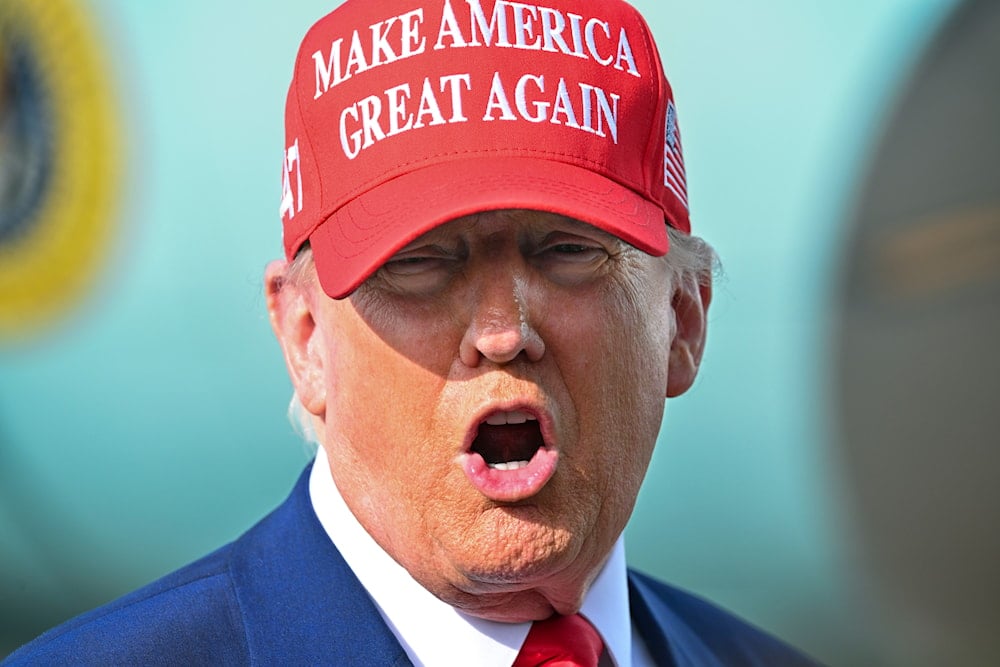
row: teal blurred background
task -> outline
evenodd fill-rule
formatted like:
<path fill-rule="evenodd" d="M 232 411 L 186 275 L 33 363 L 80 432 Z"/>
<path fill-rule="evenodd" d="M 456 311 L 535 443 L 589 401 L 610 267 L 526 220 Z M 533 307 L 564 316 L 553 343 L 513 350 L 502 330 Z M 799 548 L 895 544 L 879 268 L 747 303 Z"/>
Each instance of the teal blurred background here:
<path fill-rule="evenodd" d="M 76 0 L 91 39 L 97 41 L 113 103 L 119 145 L 93 149 L 115 151 L 113 227 L 85 288 L 53 317 L 0 339 L 0 656 L 47 627 L 157 577 L 234 538 L 283 498 L 310 455 L 285 419 L 291 388 L 260 297 L 263 266 L 281 252 L 278 214 L 283 102 L 298 41 L 310 24 L 334 5 L 329 0 L 241 3 L 224 0 Z M 870 510 L 846 437 L 841 338 L 848 251 L 865 210 L 873 164 L 920 62 L 961 3 L 956 0 L 773 0 L 766 2 L 635 0 L 655 31 L 679 103 L 695 231 L 715 245 L 726 267 L 712 307 L 706 362 L 694 390 L 669 404 L 657 453 L 627 537 L 632 564 L 725 605 L 832 664 L 976 664 L 995 644 L 960 655 L 955 647 L 974 641 L 924 615 L 910 624 L 899 611 L 873 527 L 864 521 Z M 975 616 L 981 623 L 997 620 L 995 603 Z M 995 535 L 996 528 L 964 513 L 978 531 Z M 997 85 L 998 61 L 981 63 Z M 26 2 L 32 0 L 0 0 L 0 12 Z M 982 459 L 992 473 L 997 459 L 991 453 Z"/>

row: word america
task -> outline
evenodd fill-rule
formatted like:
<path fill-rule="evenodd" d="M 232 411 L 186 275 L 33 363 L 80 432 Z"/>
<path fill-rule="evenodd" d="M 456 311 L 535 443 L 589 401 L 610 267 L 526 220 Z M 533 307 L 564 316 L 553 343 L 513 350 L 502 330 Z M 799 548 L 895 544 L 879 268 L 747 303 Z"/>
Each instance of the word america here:
<path fill-rule="evenodd" d="M 433 49 L 480 47 L 512 48 L 555 53 L 593 61 L 640 78 L 630 41 L 624 27 L 615 38 L 608 22 L 546 7 L 503 0 L 496 0 L 491 17 L 487 18 L 479 0 L 465 0 L 469 10 L 468 33 L 464 33 L 450 0 L 445 0 Z M 425 53 L 427 49 L 427 39 L 422 30 L 425 21 L 424 10 L 420 8 L 370 25 L 368 33 L 354 29 L 348 45 L 343 37 L 333 41 L 328 56 L 318 50 L 312 55 L 315 65 L 316 90 L 314 99 L 318 99 L 331 89 L 357 75 L 384 65 Z"/>

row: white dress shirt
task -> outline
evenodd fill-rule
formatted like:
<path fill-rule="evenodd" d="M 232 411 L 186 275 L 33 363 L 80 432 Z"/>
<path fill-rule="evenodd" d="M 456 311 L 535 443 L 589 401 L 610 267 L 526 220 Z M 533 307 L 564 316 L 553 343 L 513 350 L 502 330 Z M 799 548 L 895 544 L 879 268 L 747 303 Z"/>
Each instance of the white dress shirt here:
<path fill-rule="evenodd" d="M 373 600 L 385 621 L 415 666 L 479 665 L 486 667 L 511 667 L 530 628 L 530 623 L 508 624 L 479 619 L 463 613 L 437 598 L 411 577 L 408 572 L 387 554 L 364 529 L 344 502 L 331 476 L 325 451 L 320 447 L 311 473 L 309 490 L 315 512 L 326 532 Z M 630 620 L 626 566 L 623 542 L 620 537 L 607 562 L 586 595 L 581 612 L 599 631 L 614 662 L 619 667 L 653 667 L 653 661 Z"/>

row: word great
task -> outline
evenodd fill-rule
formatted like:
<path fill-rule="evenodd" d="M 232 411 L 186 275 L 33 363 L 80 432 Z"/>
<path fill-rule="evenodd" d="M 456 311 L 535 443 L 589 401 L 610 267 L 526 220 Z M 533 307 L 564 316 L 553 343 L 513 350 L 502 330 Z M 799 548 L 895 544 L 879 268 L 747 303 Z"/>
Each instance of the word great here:
<path fill-rule="evenodd" d="M 471 75 L 467 73 L 441 77 L 436 86 L 428 77 L 423 81 L 417 101 L 408 83 L 385 90 L 382 96 L 370 96 L 343 110 L 340 117 L 340 132 L 342 148 L 347 157 L 353 160 L 364 150 L 387 138 L 428 126 L 469 122 L 465 114 L 463 93 L 471 89 Z M 573 88 L 563 79 L 547 88 L 545 76 L 528 74 L 521 77 L 514 86 L 513 104 L 499 72 L 495 72 L 482 122 L 499 120 L 514 121 L 521 119 L 534 123 L 550 122 L 604 137 L 611 136 L 614 143 L 618 143 L 618 113 L 620 96 L 608 93 L 597 87 L 582 83 Z M 439 101 L 439 90 L 444 103 Z"/>

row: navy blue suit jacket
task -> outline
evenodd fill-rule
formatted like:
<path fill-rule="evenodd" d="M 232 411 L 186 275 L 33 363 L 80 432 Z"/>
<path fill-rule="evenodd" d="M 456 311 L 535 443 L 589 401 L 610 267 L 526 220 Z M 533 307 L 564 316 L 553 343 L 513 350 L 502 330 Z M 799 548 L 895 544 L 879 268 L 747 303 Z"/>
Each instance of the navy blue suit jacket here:
<path fill-rule="evenodd" d="M 314 513 L 308 494 L 308 468 L 287 500 L 239 539 L 202 559 L 120 599 L 82 615 L 46 633 L 9 656 L 4 665 L 155 665 L 411 665 L 404 651 L 382 619 L 368 595 L 331 542 Z M 814 664 L 778 641 L 704 601 L 635 572 L 630 572 L 631 614 L 650 651 L 660 665 L 694 666 L 729 665 L 803 665 Z"/>

